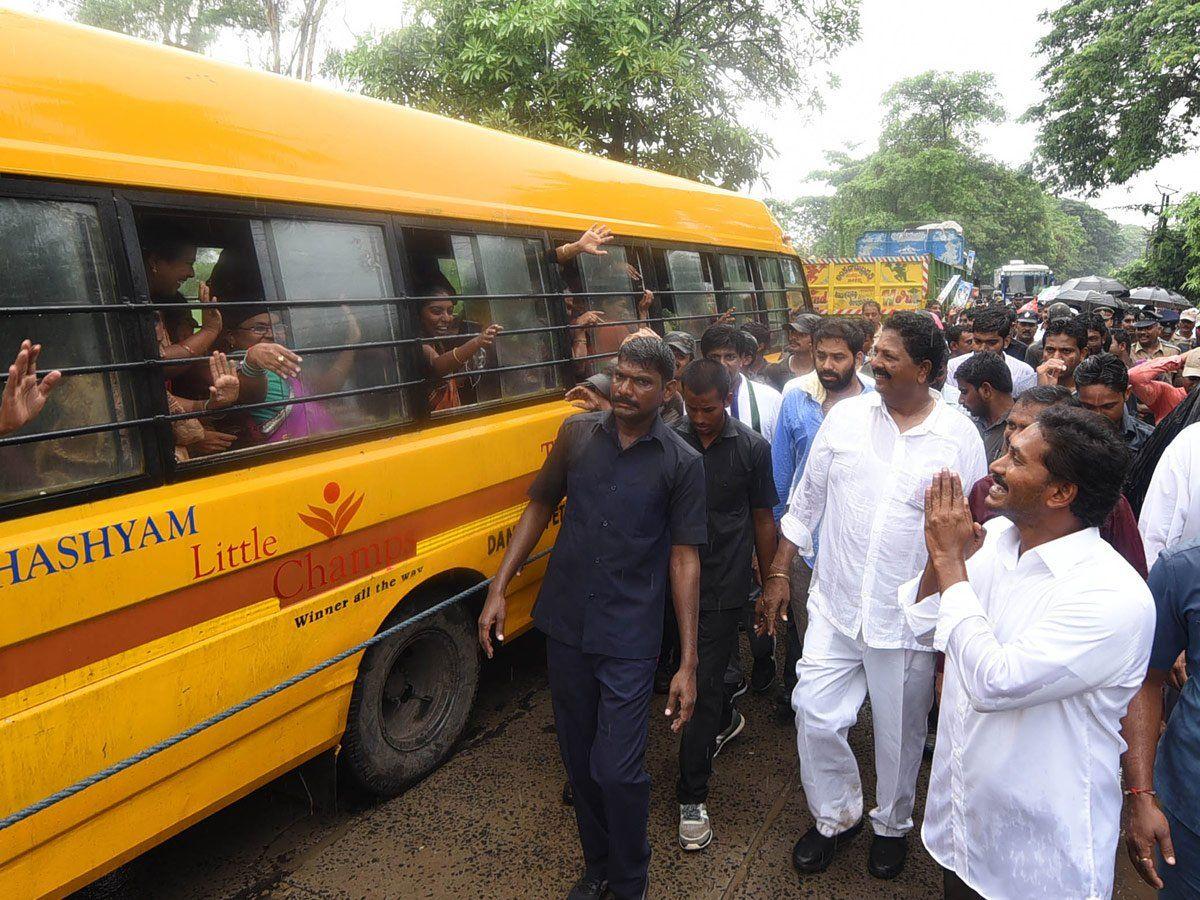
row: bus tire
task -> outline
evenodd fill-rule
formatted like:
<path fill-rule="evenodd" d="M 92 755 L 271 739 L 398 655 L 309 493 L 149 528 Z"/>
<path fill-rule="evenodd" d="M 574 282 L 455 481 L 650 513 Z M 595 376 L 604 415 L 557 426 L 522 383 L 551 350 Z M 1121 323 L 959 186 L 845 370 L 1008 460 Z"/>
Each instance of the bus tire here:
<path fill-rule="evenodd" d="M 371 647 L 363 657 L 352 692 L 342 750 L 350 776 L 367 791 L 389 797 L 428 774 L 448 756 L 467 724 L 477 691 L 480 665 L 473 622 L 463 604 L 456 604 Z"/>

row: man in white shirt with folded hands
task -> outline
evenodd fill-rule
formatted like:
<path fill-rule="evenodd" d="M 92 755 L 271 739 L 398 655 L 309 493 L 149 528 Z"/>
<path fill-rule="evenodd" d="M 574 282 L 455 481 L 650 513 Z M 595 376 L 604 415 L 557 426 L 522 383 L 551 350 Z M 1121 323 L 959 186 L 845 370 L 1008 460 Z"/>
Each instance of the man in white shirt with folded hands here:
<path fill-rule="evenodd" d="M 1130 454 L 1121 439 L 1096 413 L 1053 406 L 1011 440 L 1009 451 L 990 467 L 995 483 L 985 502 L 1002 515 L 983 527 L 973 522 L 957 475 L 941 471 L 926 494 L 925 531 L 929 557 L 923 576 L 900 588 L 899 602 L 913 633 L 947 655 L 937 740 L 922 834 L 926 847 L 943 869 L 946 899 L 1101 898 L 1111 896 L 1122 799 L 1118 762 L 1125 747 L 1119 724 L 1146 671 L 1155 624 L 1154 604 L 1147 586 L 1129 564 L 1099 536 L 1098 527 L 1118 500 Z"/>

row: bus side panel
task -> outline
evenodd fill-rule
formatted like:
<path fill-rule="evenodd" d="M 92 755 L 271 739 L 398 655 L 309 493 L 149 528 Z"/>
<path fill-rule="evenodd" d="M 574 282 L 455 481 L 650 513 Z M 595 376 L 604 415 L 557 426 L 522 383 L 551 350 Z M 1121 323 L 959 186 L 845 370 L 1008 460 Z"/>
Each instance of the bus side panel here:
<path fill-rule="evenodd" d="M 336 744 L 344 730 L 351 687 L 362 655 L 357 655 L 0 833 L 0 884 L 17 888 L 14 897 L 64 893 L 101 875 L 312 756 Z M 335 597 L 363 588 L 355 583 L 303 605 L 194 644 L 7 721 L 5 731 L 10 746 L 38 747 L 37 754 L 22 757 L 30 766 L 46 759 L 86 759 L 95 770 L 133 754 L 147 732 L 168 734 L 236 702 L 368 636 L 376 629 L 382 606 L 336 625 L 331 615 L 325 636 L 312 639 L 326 618 L 313 623 L 302 657 L 296 660 L 295 617 L 336 605 Z M 515 634 L 528 628 L 528 617 L 545 565 L 536 563 L 523 574 L 513 598 Z M 434 558 L 462 560 L 470 556 L 461 542 L 484 547 L 482 531 L 439 552 Z M 8 770 L 5 777 L 23 778 L 35 773 Z M 104 747 L 104 759 L 95 759 L 96 745 Z"/>

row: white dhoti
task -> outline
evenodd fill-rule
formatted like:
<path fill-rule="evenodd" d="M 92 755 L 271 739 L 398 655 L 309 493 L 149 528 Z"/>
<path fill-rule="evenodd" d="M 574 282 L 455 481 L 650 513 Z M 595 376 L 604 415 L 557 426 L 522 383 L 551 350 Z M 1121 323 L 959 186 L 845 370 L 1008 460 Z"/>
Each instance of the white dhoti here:
<path fill-rule="evenodd" d="M 936 653 L 904 649 L 874 649 L 859 639 L 848 638 L 810 604 L 802 657 L 797 665 L 798 681 L 792 696 L 802 782 L 809 807 L 821 834 L 830 837 L 851 827 L 861 819 L 863 811 L 862 787 L 856 760 L 846 738 L 868 693 L 871 698 L 876 774 L 876 806 L 870 813 L 873 830 L 880 836 L 899 837 L 911 830 L 918 771 L 923 753 L 934 686 Z"/>

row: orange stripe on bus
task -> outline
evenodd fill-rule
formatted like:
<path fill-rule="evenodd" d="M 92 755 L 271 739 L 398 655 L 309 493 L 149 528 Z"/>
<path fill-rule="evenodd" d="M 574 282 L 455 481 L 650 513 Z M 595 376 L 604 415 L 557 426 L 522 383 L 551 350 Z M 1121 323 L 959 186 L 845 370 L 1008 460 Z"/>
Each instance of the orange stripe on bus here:
<path fill-rule="evenodd" d="M 356 580 L 413 556 L 417 542 L 522 502 L 534 475 L 529 474 L 349 533 L 242 570 L 89 619 L 0 650 L 0 698 L 214 618 L 277 596 L 276 583 L 282 565 L 300 565 L 305 575 L 321 566 L 327 573 L 336 557 L 346 558 L 365 547 L 400 547 L 399 553 L 374 558 L 378 564 L 354 574 Z M 279 605 L 283 608 L 335 587 L 340 581 L 315 586 L 307 576 Z"/>

